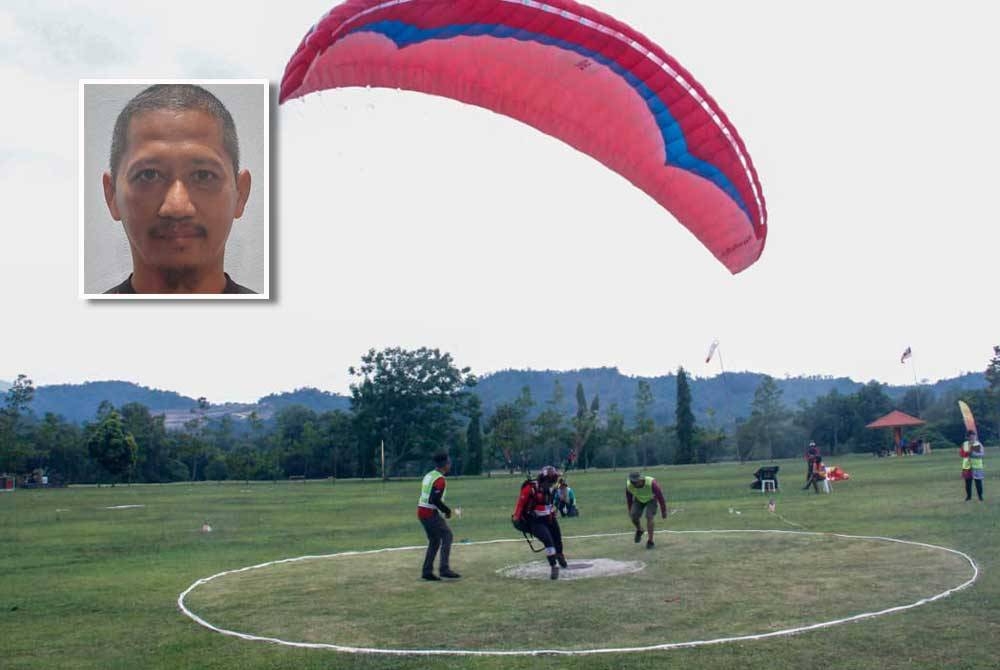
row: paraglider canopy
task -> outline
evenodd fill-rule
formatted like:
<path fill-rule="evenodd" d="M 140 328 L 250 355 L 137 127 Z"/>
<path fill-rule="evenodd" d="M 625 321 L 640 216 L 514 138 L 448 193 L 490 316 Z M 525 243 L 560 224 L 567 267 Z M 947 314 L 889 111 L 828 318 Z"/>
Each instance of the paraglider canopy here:
<path fill-rule="evenodd" d="M 287 64 L 280 86 L 280 103 L 328 89 L 367 86 L 406 89 L 450 98 L 515 118 L 566 143 L 623 176 L 674 215 L 730 271 L 738 274 L 761 256 L 767 233 L 767 214 L 763 193 L 750 155 L 732 123 L 707 91 L 666 51 L 632 27 L 573 0 L 349 0 L 331 9 L 310 29 Z"/>

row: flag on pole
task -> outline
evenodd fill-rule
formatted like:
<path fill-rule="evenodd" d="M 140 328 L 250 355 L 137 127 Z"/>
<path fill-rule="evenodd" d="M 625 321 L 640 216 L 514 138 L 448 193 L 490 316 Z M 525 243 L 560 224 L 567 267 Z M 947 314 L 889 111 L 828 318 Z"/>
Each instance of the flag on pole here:
<path fill-rule="evenodd" d="M 913 355 L 910 347 L 908 346 L 902 354 L 900 360 L 901 364 L 906 362 L 905 361 Z"/>
<path fill-rule="evenodd" d="M 718 340 L 714 340 L 711 345 L 705 360 L 705 364 L 709 363 L 715 352 L 719 344 Z"/>

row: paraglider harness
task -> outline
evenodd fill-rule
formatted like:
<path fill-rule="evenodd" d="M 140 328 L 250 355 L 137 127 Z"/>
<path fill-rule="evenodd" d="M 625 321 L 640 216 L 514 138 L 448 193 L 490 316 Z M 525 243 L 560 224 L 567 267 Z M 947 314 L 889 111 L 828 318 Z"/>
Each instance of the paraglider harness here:
<path fill-rule="evenodd" d="M 531 551 L 537 553 L 544 551 L 545 547 L 535 548 L 531 540 L 530 530 L 531 524 L 530 520 L 531 506 L 526 504 L 521 512 L 521 517 L 512 520 L 513 527 L 522 533 Z M 534 492 L 532 496 L 537 495 L 538 487 L 536 480 L 529 478 L 523 482 L 521 488 L 528 484 L 531 484 Z M 551 497 L 551 492 L 548 492 L 547 497 Z"/>

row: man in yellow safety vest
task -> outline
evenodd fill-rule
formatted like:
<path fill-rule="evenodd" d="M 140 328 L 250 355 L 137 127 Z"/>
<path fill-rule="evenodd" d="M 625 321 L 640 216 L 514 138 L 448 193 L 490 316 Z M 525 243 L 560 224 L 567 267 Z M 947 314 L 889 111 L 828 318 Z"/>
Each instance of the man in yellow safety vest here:
<path fill-rule="evenodd" d="M 984 450 L 983 445 L 978 439 L 975 431 L 969 430 L 967 434 L 967 439 L 960 448 L 960 456 L 962 460 L 962 477 L 964 481 L 966 495 L 965 501 L 971 500 L 973 482 L 974 482 L 979 501 L 983 502 L 984 462 L 983 464 Z"/>
<path fill-rule="evenodd" d="M 646 549 L 652 549 L 656 546 L 653 539 L 654 531 L 654 521 L 657 505 L 660 509 L 662 518 L 667 518 L 667 505 L 661 488 L 657 481 L 651 476 L 644 476 L 638 472 L 631 472 L 626 483 L 626 501 L 630 517 L 635 529 L 634 543 L 640 542 L 643 534 L 639 521 L 641 516 L 645 515 L 647 536 Z"/>
<path fill-rule="evenodd" d="M 418 517 L 428 537 L 428 544 L 422 570 L 422 578 L 429 581 L 440 581 L 440 577 L 456 579 L 461 576 L 450 568 L 450 553 L 453 537 L 451 530 L 445 519 L 451 517 L 452 511 L 444 502 L 446 483 L 445 475 L 449 472 L 451 465 L 450 457 L 444 452 L 438 452 L 433 459 L 436 467 L 425 475 L 422 481 L 420 496 L 417 509 Z M 433 573 L 434 559 L 440 549 L 439 577 Z"/>

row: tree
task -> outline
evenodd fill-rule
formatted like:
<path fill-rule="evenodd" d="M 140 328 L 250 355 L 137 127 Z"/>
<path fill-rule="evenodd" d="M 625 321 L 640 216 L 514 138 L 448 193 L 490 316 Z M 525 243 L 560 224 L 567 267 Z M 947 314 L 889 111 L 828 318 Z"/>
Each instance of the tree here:
<path fill-rule="evenodd" d="M 607 411 L 607 424 L 605 432 L 606 443 L 611 452 L 612 460 L 612 470 L 617 469 L 617 463 L 619 455 L 624 449 L 628 441 L 628 437 L 625 430 L 625 422 L 624 415 L 620 412 L 616 403 L 612 403 Z"/>
<path fill-rule="evenodd" d="M 678 446 L 675 458 L 675 463 L 682 464 L 689 464 L 694 462 L 694 443 L 695 421 L 691 407 L 692 399 L 686 373 L 683 367 L 679 367 L 676 381 L 677 391 L 676 414 L 676 432 L 678 440 Z"/>
<path fill-rule="evenodd" d="M 864 426 L 889 412 L 892 408 L 892 403 L 884 389 L 884 385 L 873 380 L 857 391 L 852 397 L 856 424 L 854 428 L 855 433 L 855 448 L 864 451 L 876 452 L 885 447 L 888 431 L 865 430 Z"/>
<path fill-rule="evenodd" d="M 751 405 L 751 415 L 746 425 L 752 440 L 752 449 L 756 450 L 758 446 L 766 447 L 766 458 L 773 458 L 775 435 L 778 425 L 785 415 L 785 411 L 781 401 L 782 391 L 777 385 L 773 377 L 765 374 L 754 393 Z"/>
<path fill-rule="evenodd" d="M 233 479 L 241 479 L 248 483 L 251 475 L 255 470 L 257 465 L 257 453 L 251 445 L 245 443 L 238 446 L 226 455 L 227 472 Z"/>
<path fill-rule="evenodd" d="M 172 456 L 170 452 L 172 444 L 165 427 L 165 417 L 161 415 L 153 416 L 147 407 L 138 403 L 127 403 L 120 408 L 120 413 L 125 431 L 133 435 L 138 448 L 137 478 L 141 481 L 150 482 L 158 482 L 169 481 L 168 464 Z"/>
<path fill-rule="evenodd" d="M 19 374 L 13 385 L 7 390 L 4 407 L 0 411 L 0 472 L 16 472 L 25 466 L 26 459 L 31 455 L 32 449 L 30 441 L 24 433 L 23 416 L 30 411 L 29 407 L 34 395 L 33 381 L 23 374 Z"/>
<path fill-rule="evenodd" d="M 481 475 L 483 462 L 483 439 L 481 426 L 482 412 L 479 397 L 474 395 L 470 398 L 469 409 L 471 414 L 467 428 L 467 445 L 469 457 L 465 469 L 465 474 L 472 475 Z"/>
<path fill-rule="evenodd" d="M 902 411 L 917 417 L 921 417 L 923 412 L 927 410 L 934 402 L 934 392 L 929 388 L 920 386 L 916 386 L 907 390 L 900 402 L 899 407 Z"/>
<path fill-rule="evenodd" d="M 310 475 L 310 461 L 320 439 L 316 426 L 317 416 L 313 410 L 301 405 L 290 405 L 281 408 L 275 416 L 276 428 L 275 437 L 283 474 L 305 477 Z"/>
<path fill-rule="evenodd" d="M 720 429 L 716 422 L 716 412 L 714 408 L 707 408 L 706 413 L 708 420 L 708 427 L 703 429 L 699 428 L 695 430 L 695 450 L 698 463 L 707 463 L 717 454 L 721 454 L 723 450 L 722 446 L 726 436 L 724 430 Z"/>
<path fill-rule="evenodd" d="M 330 463 L 330 472 L 334 478 L 355 476 L 357 466 L 356 455 L 358 450 L 356 436 L 353 424 L 353 419 L 349 413 L 339 410 L 334 410 L 322 413 L 319 418 L 327 451 L 325 457 Z"/>
<path fill-rule="evenodd" d="M 565 446 L 567 439 L 564 423 L 563 405 L 564 393 L 560 381 L 556 379 L 554 385 L 552 397 L 545 402 L 545 407 L 532 422 L 535 441 L 541 456 L 554 465 L 560 461 L 560 453 Z"/>
<path fill-rule="evenodd" d="M 634 428 L 634 438 L 641 451 L 641 462 L 644 469 L 647 465 L 648 459 L 648 436 L 652 435 L 655 429 L 655 424 L 650 412 L 654 401 L 654 396 L 649 381 L 639 379 L 635 397 L 636 415 L 636 424 Z"/>
<path fill-rule="evenodd" d="M 189 481 L 195 481 L 199 480 L 198 467 L 200 463 L 207 463 L 210 459 L 209 446 L 203 433 L 202 416 L 184 422 L 183 430 L 176 435 L 177 455 L 181 461 L 186 461 L 189 471 Z"/>
<path fill-rule="evenodd" d="M 403 462 L 425 460 L 446 442 L 459 425 L 458 416 L 468 414 L 469 393 L 466 389 L 475 385 L 477 380 L 468 367 L 460 369 L 454 365 L 451 355 L 435 349 L 422 348 L 412 351 L 396 347 L 377 351 L 373 349 L 363 356 L 359 367 L 349 367 L 349 373 L 358 380 L 351 384 L 351 407 L 354 412 L 356 429 L 363 456 L 361 460 L 362 476 L 374 474 L 377 449 L 384 440 L 388 471 L 392 472 Z"/>
<path fill-rule="evenodd" d="M 595 395 L 592 401 L 588 406 L 582 383 L 578 382 L 576 389 L 577 410 L 573 422 L 573 430 L 572 459 L 587 469 L 590 459 L 590 455 L 587 449 L 588 442 L 597 424 L 599 408 L 599 396 Z"/>
<path fill-rule="evenodd" d="M 856 421 L 852 396 L 843 396 L 834 388 L 827 395 L 818 397 L 811 405 L 804 405 L 794 420 L 804 430 L 808 439 L 816 441 L 826 451 L 831 455 L 839 453 L 841 444 L 848 442 L 856 429 Z"/>
<path fill-rule="evenodd" d="M 7 390 L 5 401 L 6 410 L 21 415 L 27 410 L 33 399 L 35 391 L 32 380 L 28 378 L 25 374 L 19 374 L 11 387 Z"/>
<path fill-rule="evenodd" d="M 1000 346 L 993 346 L 994 355 L 989 362 L 985 372 L 985 376 L 988 385 L 987 392 L 992 401 L 992 405 L 994 409 L 994 416 L 997 433 L 997 438 L 1000 439 Z"/>
<path fill-rule="evenodd" d="M 88 451 L 91 457 L 110 475 L 112 484 L 126 476 L 131 474 L 136 463 L 138 450 L 134 437 L 124 429 L 121 416 L 114 408 L 104 412 L 97 424 L 90 427 L 87 440 Z"/>
<path fill-rule="evenodd" d="M 36 452 L 43 460 L 43 464 L 48 475 L 50 483 L 65 483 L 79 481 L 85 477 L 88 463 L 79 428 L 74 424 L 67 422 L 60 416 L 47 412 L 42 421 L 33 432 L 32 439 L 36 446 Z"/>
<path fill-rule="evenodd" d="M 523 408 L 518 402 L 511 402 L 498 405 L 487 422 L 485 431 L 488 441 L 491 461 L 501 460 L 512 475 L 518 466 L 515 462 L 516 457 L 523 453 L 528 439 Z M 527 466 L 523 463 L 519 463 L 523 470 Z"/>

